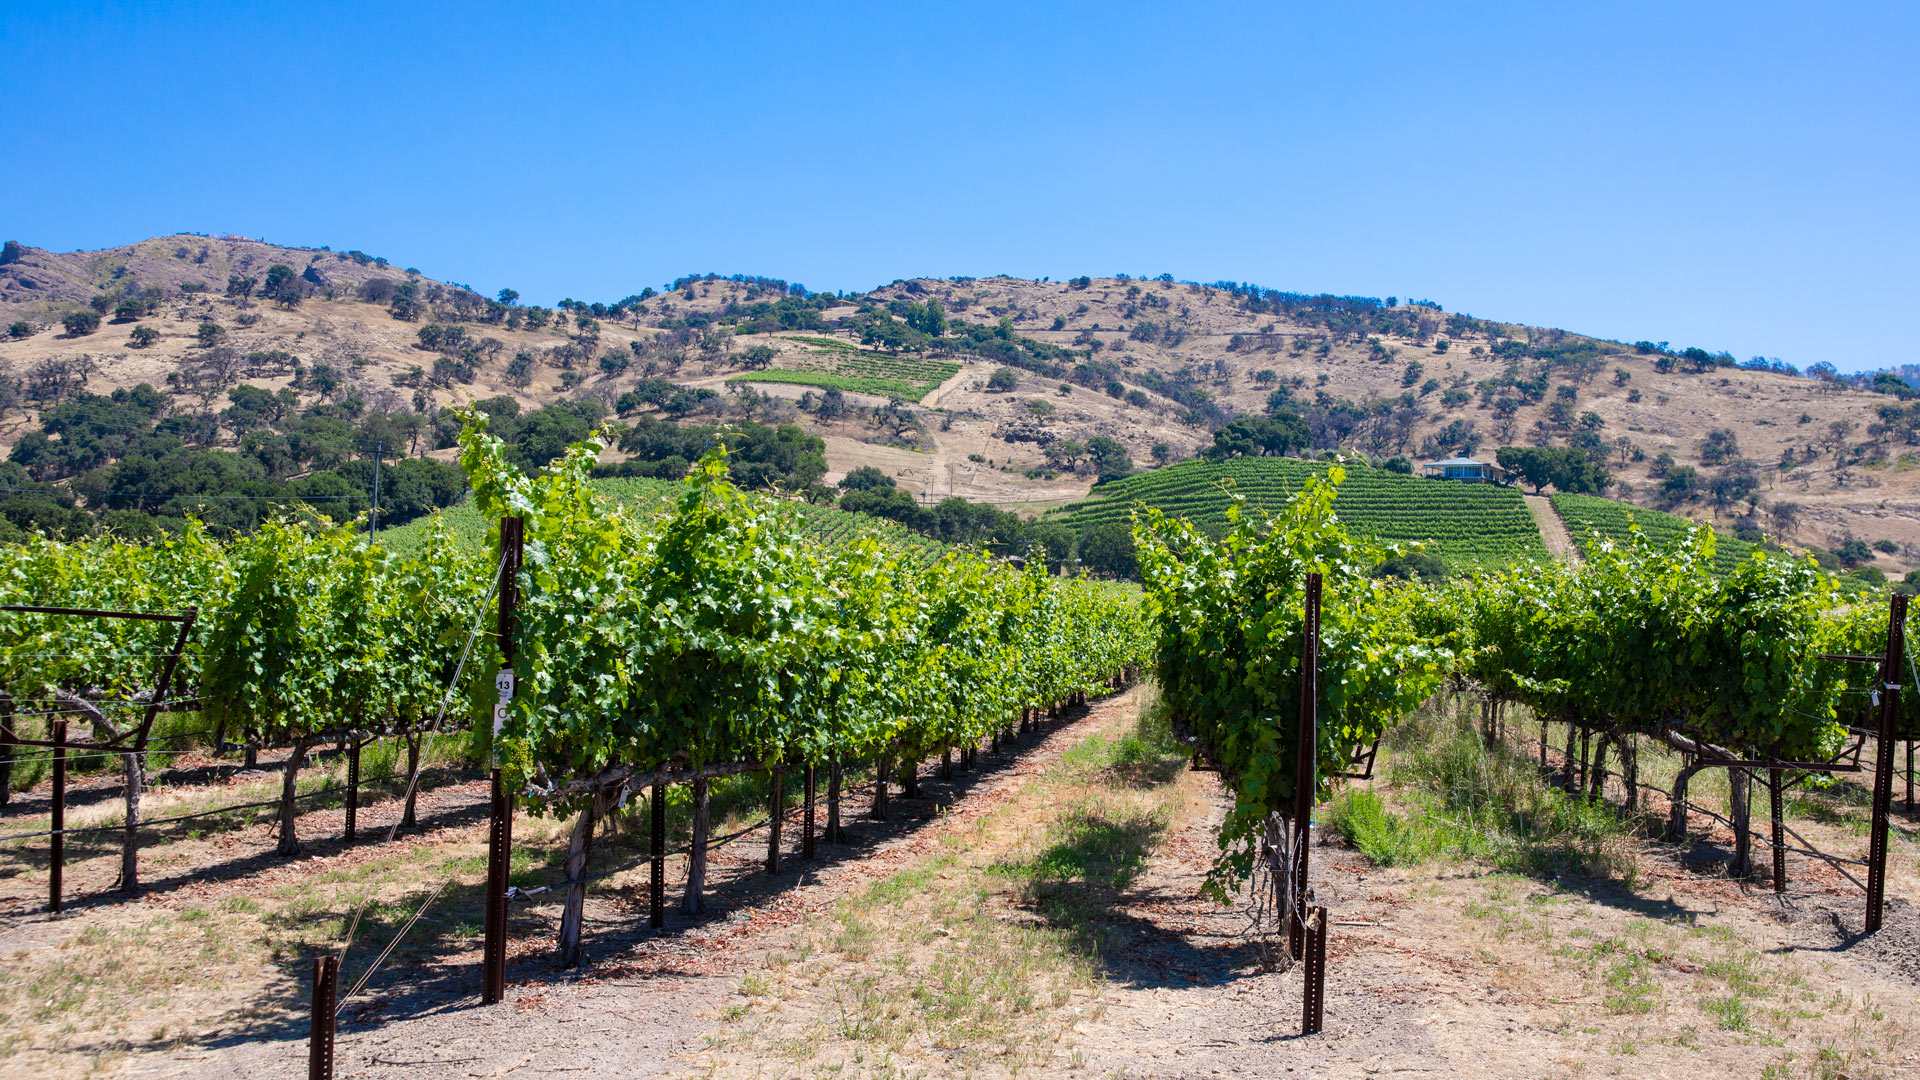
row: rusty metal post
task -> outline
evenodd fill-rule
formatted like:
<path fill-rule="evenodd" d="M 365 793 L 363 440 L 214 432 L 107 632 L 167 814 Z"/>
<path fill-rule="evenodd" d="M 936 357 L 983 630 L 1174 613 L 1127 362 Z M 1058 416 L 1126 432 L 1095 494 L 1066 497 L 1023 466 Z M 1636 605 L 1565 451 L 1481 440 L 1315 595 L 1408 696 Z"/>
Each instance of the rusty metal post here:
<path fill-rule="evenodd" d="M 816 769 L 814 764 L 810 762 L 805 767 L 805 786 L 803 824 L 802 855 L 803 860 L 813 860 L 815 856 Z"/>
<path fill-rule="evenodd" d="M 501 559 L 497 634 L 504 663 L 494 680 L 498 697 L 494 710 L 492 736 L 491 805 L 487 883 L 483 899 L 484 923 L 482 1004 L 495 1004 L 504 999 L 508 896 L 510 872 L 513 797 L 506 787 L 500 763 L 498 745 L 515 689 L 514 663 L 516 652 L 514 633 L 517 602 L 517 576 L 522 558 L 524 521 L 519 517 L 501 519 Z"/>
<path fill-rule="evenodd" d="M 665 925 L 665 850 L 666 784 L 657 780 L 651 787 L 650 812 L 650 847 L 651 865 L 650 898 L 651 905 L 650 926 L 662 929 Z"/>
<path fill-rule="evenodd" d="M 1771 818 L 1771 837 L 1773 849 L 1773 884 L 1776 893 L 1784 893 L 1786 889 L 1783 801 L 1783 769 L 1774 768 L 1769 770 L 1768 780 Z"/>
<path fill-rule="evenodd" d="M 309 1080 L 333 1080 L 335 1059 L 335 1040 L 339 957 L 330 955 L 314 958 L 312 1007 L 309 1037 Z"/>
<path fill-rule="evenodd" d="M 491 809 L 487 882 L 483 901 L 484 923 L 482 1004 L 495 1004 L 504 999 L 507 922 L 507 891 L 509 883 L 511 850 L 512 799 L 504 784 L 500 771 L 497 767 L 492 773 Z"/>
<path fill-rule="evenodd" d="M 67 721 L 63 719 L 52 722 L 52 780 L 49 911 L 56 913 L 61 910 L 64 851 L 66 772 L 66 755 Z"/>
<path fill-rule="evenodd" d="M 1588 772 L 1590 762 L 1591 742 L 1591 729 L 1581 728 L 1580 744 L 1576 791 L 1585 793 L 1588 789 L 1591 781 Z"/>
<path fill-rule="evenodd" d="M 351 845 L 356 839 L 358 801 L 358 792 L 360 777 L 361 742 L 350 738 L 347 754 L 348 773 L 345 811 L 344 840 Z"/>
<path fill-rule="evenodd" d="M 13 742 L 16 737 L 11 725 L 14 711 L 11 695 L 0 695 L 0 806 L 8 805 L 11 797 L 10 790 L 12 774 Z"/>
<path fill-rule="evenodd" d="M 1310 826 L 1317 785 L 1317 685 L 1322 575 L 1310 572 L 1305 583 L 1293 818 L 1293 907 L 1295 917 L 1289 928 L 1289 945 L 1293 956 L 1302 957 L 1305 944 L 1303 920 L 1309 865 Z"/>
<path fill-rule="evenodd" d="M 770 772 L 770 814 L 768 847 L 766 861 L 767 874 L 778 874 L 780 863 L 781 828 L 784 812 L 784 770 L 777 768 Z"/>
<path fill-rule="evenodd" d="M 1324 1017 L 1326 945 L 1329 928 L 1328 915 L 1325 907 L 1315 907 L 1305 921 L 1306 935 L 1303 978 L 1302 1036 L 1317 1034 L 1322 1032 Z"/>
<path fill-rule="evenodd" d="M 1877 739 L 1877 754 L 1872 809 L 1865 926 L 1866 933 L 1878 932 L 1883 922 L 1885 881 L 1893 768 L 1892 749 L 1900 689 L 1901 662 L 1904 658 L 1904 625 L 1909 597 L 1894 593 L 1890 598 L 1886 651 L 1878 672 L 1880 706 Z"/>

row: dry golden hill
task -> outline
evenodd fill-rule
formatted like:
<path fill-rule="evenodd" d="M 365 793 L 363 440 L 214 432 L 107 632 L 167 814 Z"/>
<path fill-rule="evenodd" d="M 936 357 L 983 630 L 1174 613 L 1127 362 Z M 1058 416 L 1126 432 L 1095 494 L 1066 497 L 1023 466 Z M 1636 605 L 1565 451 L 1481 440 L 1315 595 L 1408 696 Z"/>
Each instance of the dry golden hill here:
<path fill-rule="evenodd" d="M 1901 550 L 1878 561 L 1890 575 L 1920 565 L 1920 486 L 1914 421 L 1881 415 L 1897 399 L 1824 380 L 1687 361 L 1561 331 L 1475 319 L 1425 306 L 1326 302 L 1161 280 L 1107 278 L 1054 282 L 1005 278 L 900 281 L 814 310 L 819 327 L 743 334 L 741 324 L 786 294 L 780 282 L 707 276 L 579 325 L 579 313 L 510 307 L 359 254 L 282 247 L 238 238 L 168 236 L 106 251 L 57 254 L 10 244 L 0 264 L 0 324 L 26 320 L 36 331 L 22 340 L 0 339 L 0 358 L 28 388 L 27 408 L 83 378 L 90 390 L 174 379 L 181 408 L 221 406 L 222 383 L 287 384 L 290 363 L 331 366 L 370 409 L 432 409 L 462 398 L 511 395 L 530 405 L 583 394 L 613 403 L 648 379 L 721 392 L 690 411 L 794 421 L 826 437 L 832 475 L 873 463 L 926 499 L 955 494 L 1012 507 L 1041 508 L 1083 496 L 1093 477 L 1048 461 L 1046 447 L 1110 436 L 1143 463 L 1183 458 L 1211 441 L 1210 427 L 1233 415 L 1264 414 L 1271 393 L 1283 387 L 1313 424 L 1317 445 L 1420 458 L 1471 446 L 1484 458 L 1500 445 L 1585 439 L 1605 446 L 1622 498 L 1666 506 L 1660 472 L 1692 465 L 1705 487 L 1729 472 L 1751 476 L 1751 493 L 1719 503 L 1707 493 L 1671 509 L 1727 525 L 1742 517 L 1791 542 L 1831 546 L 1847 539 L 1892 540 Z M 855 343 L 862 310 L 933 300 L 955 321 L 1010 326 L 1014 335 L 1072 352 L 1049 375 L 1018 369 L 1010 392 L 988 385 L 1001 362 L 935 345 L 906 364 Z M 891 372 L 897 367 L 929 382 L 919 403 L 888 410 L 889 393 L 844 395 L 852 407 L 833 417 L 814 408 L 822 387 L 752 381 L 788 372 Z M 58 319 L 104 293 L 152 301 L 149 312 L 129 322 L 107 317 L 93 333 L 67 335 Z M 225 294 L 229 276 L 263 278 L 278 263 L 302 276 L 297 306 Z M 411 321 L 391 312 L 393 293 L 411 283 L 420 308 Z M 430 349 L 420 337 L 426 325 L 458 327 L 455 343 Z M 0 446 L 16 440 L 26 421 L 19 410 L 0 424 Z M 129 341 L 136 325 L 159 335 L 143 349 Z M 1734 450 L 1705 443 L 1714 430 L 1730 432 Z M 202 344 L 202 323 L 220 327 L 215 345 Z"/>

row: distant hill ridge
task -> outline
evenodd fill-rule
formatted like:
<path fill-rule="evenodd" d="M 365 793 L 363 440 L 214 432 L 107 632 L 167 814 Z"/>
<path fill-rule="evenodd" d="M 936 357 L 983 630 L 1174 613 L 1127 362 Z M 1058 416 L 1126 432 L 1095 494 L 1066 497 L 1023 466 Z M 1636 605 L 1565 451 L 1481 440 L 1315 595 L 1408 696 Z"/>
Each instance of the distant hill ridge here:
<path fill-rule="evenodd" d="M 433 413 L 459 400 L 511 396 L 527 407 L 591 396 L 623 416 L 794 422 L 825 438 L 829 483 L 859 465 L 880 468 L 924 501 L 950 494 L 1030 513 L 1084 498 L 1098 469 L 1190 459 L 1225 421 L 1281 409 L 1300 414 L 1310 449 L 1435 460 L 1464 450 L 1486 459 L 1500 445 L 1574 446 L 1604 461 L 1615 482 L 1609 495 L 1811 546 L 1877 545 L 1871 560 L 1890 575 L 1920 566 L 1920 403 L 1902 371 L 1876 381 L 1795 375 L 1786 363 L 1647 341 L 1628 343 L 1445 311 L 1432 301 L 1292 292 L 1227 281 L 1208 286 L 1161 277 L 901 279 L 859 294 L 818 294 L 772 276 L 693 274 L 610 301 L 529 304 L 508 288 L 488 297 L 367 254 L 181 234 L 98 251 L 54 253 L 11 242 L 0 250 L 0 319 L 26 332 L 0 339 L 0 376 L 18 380 L 29 424 L 0 424 L 0 447 L 20 439 L 51 395 L 148 383 L 172 393 L 168 425 L 200 413 L 212 447 L 235 447 L 242 432 L 223 421 L 225 380 L 300 393 L 303 410 L 321 393 L 374 413 Z M 60 317 L 95 303 L 105 308 L 95 326 L 62 332 Z M 273 265 L 292 271 L 284 302 L 258 294 Z M 1449 559 L 1479 560 L 1455 539 Z M 325 368 L 324 389 L 296 380 Z"/>

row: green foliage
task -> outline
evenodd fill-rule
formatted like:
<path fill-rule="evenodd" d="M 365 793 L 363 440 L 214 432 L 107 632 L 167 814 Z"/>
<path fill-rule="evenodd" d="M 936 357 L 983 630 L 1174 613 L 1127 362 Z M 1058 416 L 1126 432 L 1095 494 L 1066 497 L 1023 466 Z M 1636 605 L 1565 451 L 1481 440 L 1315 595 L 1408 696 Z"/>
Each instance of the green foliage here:
<path fill-rule="evenodd" d="M 129 346 L 138 349 L 143 349 L 149 347 L 159 339 L 160 335 L 158 331 L 149 326 L 140 325 L 133 328 L 129 335 Z"/>
<path fill-rule="evenodd" d="M 286 264 L 275 264 L 268 269 L 261 291 L 262 297 L 287 308 L 297 307 L 304 297 L 304 288 L 298 275 Z"/>
<path fill-rule="evenodd" d="M 1612 484 L 1612 477 L 1596 457 L 1583 449 L 1572 447 L 1527 447 L 1507 446 L 1499 448 L 1496 455 L 1497 463 L 1512 475 L 1534 488 L 1536 494 L 1549 484 L 1564 493 L 1599 494 Z"/>
<path fill-rule="evenodd" d="M 1823 757 L 1838 747 L 1843 731 L 1834 721 L 1839 672 L 1817 656 L 1835 650 L 1838 631 L 1826 616 L 1836 600 L 1830 580 L 1812 564 L 1752 555 L 1724 574 L 1715 573 L 1716 539 L 1707 527 L 1697 525 L 1661 546 L 1639 533 L 1619 545 L 1605 540 L 1588 546 L 1586 561 L 1576 567 L 1554 563 L 1448 590 L 1467 662 L 1462 671 L 1494 694 L 1523 701 L 1543 716 L 1601 728 L 1657 733 L 1671 726 L 1722 746 L 1798 761 Z"/>
<path fill-rule="evenodd" d="M 1517 490 L 1490 485 L 1471 485 L 1418 479 L 1395 472 L 1356 465 L 1349 468 L 1334 505 L 1345 528 L 1384 543 L 1428 544 L 1454 573 L 1502 567 L 1513 562 L 1548 558 L 1536 525 Z M 1091 499 L 1068 507 L 1063 520 L 1081 533 L 1106 521 L 1125 521 L 1138 503 L 1192 520 L 1202 531 L 1222 531 L 1235 493 L 1246 498 L 1249 508 L 1277 512 L 1311 477 L 1327 472 L 1327 464 L 1268 457 L 1252 457 L 1220 461 L 1187 461 L 1099 486 Z"/>
<path fill-rule="evenodd" d="M 1636 531 L 1657 545 L 1669 543 L 1697 526 L 1691 520 L 1662 512 L 1598 497 L 1574 494 L 1556 494 L 1550 497 L 1554 509 L 1583 550 L 1602 543 L 1628 544 Z M 1747 561 L 1757 549 L 1756 545 L 1725 535 L 1717 535 L 1712 565 L 1715 573 L 1724 575 Z"/>
<path fill-rule="evenodd" d="M 24 320 L 16 320 L 9 325 L 8 334 L 11 339 L 22 340 L 31 337 L 34 332 L 34 327 L 28 322 Z"/>
<path fill-rule="evenodd" d="M 100 314 L 91 310 L 76 310 L 63 317 L 61 321 L 69 336 L 76 337 L 94 333 L 102 323 Z"/>
<path fill-rule="evenodd" d="M 1149 509 L 1135 524 L 1139 561 L 1158 635 L 1157 670 L 1167 704 L 1219 767 L 1236 800 L 1219 833 L 1221 854 L 1208 881 L 1221 896 L 1251 870 L 1267 815 L 1292 813 L 1295 784 L 1305 584 L 1309 571 L 1323 574 L 1316 799 L 1325 793 L 1327 781 L 1437 687 L 1452 662 L 1447 648 L 1422 638 L 1410 610 L 1419 595 L 1375 579 L 1372 571 L 1392 551 L 1350 538 L 1334 514 L 1335 497 L 1344 469 L 1310 478 L 1274 519 L 1253 513 L 1239 497 L 1227 510 L 1228 532 L 1213 540 L 1188 523 Z"/>
<path fill-rule="evenodd" d="M 875 466 L 866 465 L 857 467 L 849 471 L 838 484 L 841 489 L 847 491 L 860 491 L 872 489 L 893 489 L 896 485 L 894 478 Z"/>
<path fill-rule="evenodd" d="M 1282 409 L 1267 417 L 1240 417 L 1214 432 L 1213 445 L 1207 449 L 1207 457 L 1217 460 L 1239 457 L 1282 456 L 1294 454 L 1307 446 L 1309 439 L 1308 425 L 1296 411 Z"/>
<path fill-rule="evenodd" d="M 1116 578 L 1134 578 L 1138 572 L 1136 548 L 1132 532 L 1122 521 L 1108 521 L 1092 527 L 1079 540 L 1080 557 L 1082 564 L 1092 571 Z"/>
<path fill-rule="evenodd" d="M 478 509 L 489 519 L 512 513 L 526 517 L 528 561 L 521 585 L 519 687 L 501 750 L 513 770 L 540 788 L 618 764 L 652 767 L 680 754 L 693 763 L 922 752 L 1004 726 L 1018 708 L 1087 688 L 1140 655 L 1143 629 L 1133 602 L 1109 590 L 1001 569 L 976 556 L 950 555 L 928 566 L 901 559 L 870 537 L 824 549 L 809 542 L 783 506 L 758 502 L 727 483 L 720 449 L 701 459 L 665 518 L 637 519 L 608 503 L 587 481 L 600 444 L 591 437 L 531 479 L 513 467 L 476 412 L 461 442 Z M 579 802 L 551 789 L 540 808 L 559 809 Z"/>
<path fill-rule="evenodd" d="M 912 357 L 891 356 L 852 348 L 843 342 L 836 342 L 837 346 L 811 352 L 804 358 L 785 358 L 796 366 L 753 371 L 730 378 L 729 382 L 786 383 L 901 398 L 906 401 L 917 402 L 960 370 L 958 364 Z"/>
<path fill-rule="evenodd" d="M 620 435 L 619 448 L 630 456 L 629 463 L 596 469 L 595 476 L 662 475 L 675 480 L 685 475 L 689 466 L 724 438 L 730 449 L 729 464 L 732 481 L 741 487 L 802 493 L 816 486 L 827 471 L 824 440 L 792 424 L 769 426 L 750 421 L 736 428 L 724 429 L 700 425 L 668 423 L 644 414 Z M 637 466 L 669 463 L 667 470 Z"/>
<path fill-rule="evenodd" d="M 1440 708 L 1422 708 L 1388 737 L 1382 772 L 1403 811 L 1390 810 L 1376 790 L 1349 790 L 1336 795 L 1328 814 L 1329 823 L 1379 866 L 1411 865 L 1437 858 L 1484 858 L 1501 868 L 1530 873 L 1624 877 L 1632 872 L 1631 863 L 1619 855 L 1617 844 L 1634 830 L 1633 821 L 1618 814 L 1611 805 L 1564 792 L 1551 786 L 1531 759 L 1504 743 L 1489 746 L 1471 724 L 1447 717 Z"/>

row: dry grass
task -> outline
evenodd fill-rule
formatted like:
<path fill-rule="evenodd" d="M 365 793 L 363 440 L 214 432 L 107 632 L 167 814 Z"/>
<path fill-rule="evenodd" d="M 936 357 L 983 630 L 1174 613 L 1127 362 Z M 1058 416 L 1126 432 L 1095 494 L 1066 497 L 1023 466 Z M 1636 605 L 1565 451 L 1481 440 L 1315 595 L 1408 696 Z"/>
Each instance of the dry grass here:
<path fill-rule="evenodd" d="M 1383 775 L 1366 790 L 1344 794 L 1347 818 L 1362 795 L 1382 805 L 1399 844 L 1374 841 L 1387 856 L 1369 882 L 1405 894 L 1421 911 L 1403 917 L 1422 926 L 1425 941 L 1464 953 L 1489 992 L 1533 1015 L 1532 1023 L 1591 1051 L 1565 1073 L 1649 1074 L 1701 1064 L 1739 1062 L 1769 1077 L 1890 1076 L 1889 1063 L 1911 1060 L 1920 1045 L 1910 1033 L 1919 1014 L 1911 988 L 1862 965 L 1861 957 L 1809 949 L 1821 905 L 1848 912 L 1857 927 L 1860 892 L 1795 856 L 1788 863 L 1796 922 L 1777 916 L 1765 881 L 1731 882 L 1720 863 L 1682 867 L 1678 848 L 1656 839 L 1663 815 L 1627 816 L 1614 804 L 1515 814 L 1515 803 L 1585 803 L 1532 780 L 1515 780 L 1527 793 L 1496 808 L 1495 820 L 1598 820 L 1589 858 L 1559 858 L 1569 848 L 1550 830 L 1529 836 L 1481 828 L 1456 805 L 1448 781 L 1463 770 L 1435 768 L 1434 761 L 1473 753 L 1480 742 L 1464 720 L 1428 712 L 1383 751 Z M 1865 846 L 1865 794 L 1849 784 L 1804 792 L 1788 804 L 1789 822 L 1821 848 L 1848 855 Z M 1480 751 L 1485 777 L 1520 776 L 1538 728 L 1516 722 L 1508 735 L 1518 744 Z M 1890 860 L 1889 893 L 1912 895 L 1920 848 L 1897 834 Z M 1642 740 L 1641 777 L 1666 787 L 1680 762 Z M 1693 798 L 1721 810 L 1727 795 L 1724 774 L 1698 774 Z M 1725 845 L 1725 833 L 1697 814 L 1691 823 L 1698 843 Z M 1764 828 L 1765 802 L 1757 799 L 1755 827 Z"/>
<path fill-rule="evenodd" d="M 935 849 L 837 904 L 829 917 L 802 924 L 747 976 L 709 1043 L 705 1063 L 713 1075 L 752 1075 L 772 1059 L 783 1075 L 881 1077 L 934 1075 L 1015 1076 L 1076 1058 L 1075 1032 L 1104 1015 L 1109 994 L 1098 963 L 1106 933 L 1103 918 L 1152 855 L 1181 797 L 1173 780 L 1180 758 L 1129 710 L 1114 710 L 1047 769 L 993 798 L 992 810 L 941 828 Z"/>
<path fill-rule="evenodd" d="M 119 836 L 75 837 L 68 846 L 68 911 L 54 920 L 40 914 L 46 879 L 45 838 L 18 842 L 0 853 L 0 871 L 15 914 L 0 926 L 0 1070 L 16 1076 L 80 1077 L 110 1074 L 133 1055 L 227 1040 L 278 1037 L 304 1030 L 307 965 L 315 954 L 337 950 L 356 911 L 366 905 L 341 975 L 345 990 L 437 888 L 450 881 L 368 987 L 368 1002 L 413 984 L 466 985 L 477 960 L 485 863 L 484 818 L 380 843 L 397 810 L 397 784 L 376 803 L 363 796 L 361 843 L 339 846 L 340 797 L 306 800 L 299 829 L 308 851 L 292 861 L 272 857 L 271 806 L 147 830 L 141 855 L 148 878 L 243 861 L 252 867 L 236 878 L 185 879 L 127 904 L 104 894 L 118 872 Z M 572 819 L 521 817 L 516 822 L 511 881 L 527 887 L 559 878 Z M 149 817 L 278 797 L 277 775 L 209 787 L 162 788 L 144 804 Z M 727 834 L 766 817 L 767 786 L 762 777 L 741 777 L 715 784 L 712 805 L 715 834 Z M 607 821 L 591 869 L 627 862 L 647 849 L 645 799 Z M 538 953 L 552 939 L 560 917 L 559 893 L 513 909 L 515 945 Z M 345 763 L 329 758 L 302 770 L 301 791 L 318 791 L 344 783 Z M 114 798 L 68 813 L 74 827 L 120 822 L 120 801 Z M 670 843 L 679 847 L 689 826 L 685 793 L 676 788 L 668 819 Z M 647 873 L 645 864 L 595 885 L 593 896 L 610 897 Z M 392 748 L 363 753 L 363 775 L 388 772 Z M 45 828 L 47 817 L 10 816 L 7 832 Z M 448 796 L 454 805 L 478 805 L 478 794 L 460 788 Z M 449 764 L 448 753 L 428 749 L 423 765 Z M 684 856 L 668 863 L 672 878 L 684 877 Z M 752 833 L 742 844 L 764 843 L 764 833 Z M 800 799 L 799 785 L 787 785 L 791 802 Z"/>

